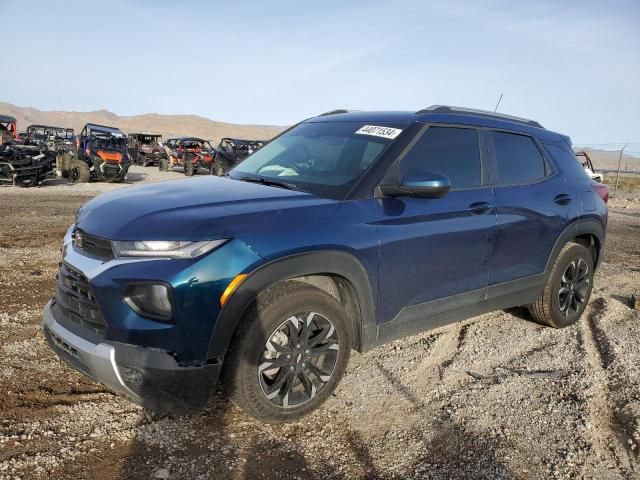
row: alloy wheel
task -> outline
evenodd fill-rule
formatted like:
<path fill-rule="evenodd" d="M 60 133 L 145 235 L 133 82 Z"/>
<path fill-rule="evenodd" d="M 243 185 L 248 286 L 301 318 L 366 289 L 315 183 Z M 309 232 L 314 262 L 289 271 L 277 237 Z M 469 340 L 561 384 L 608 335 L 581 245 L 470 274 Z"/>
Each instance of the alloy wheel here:
<path fill-rule="evenodd" d="M 279 407 L 288 408 L 296 407 L 314 398 L 331 378 L 338 359 L 339 343 L 337 332 L 330 320 L 317 312 L 304 312 L 289 317 L 276 328 L 267 341 L 258 366 L 258 375 L 261 388 L 267 399 Z"/>
<path fill-rule="evenodd" d="M 581 258 L 572 261 L 567 267 L 561 279 L 561 283 L 558 293 L 558 302 L 561 313 L 566 317 L 572 316 L 580 309 L 587 299 L 587 293 L 589 289 L 590 278 L 589 277 L 589 268 L 587 262 Z"/>

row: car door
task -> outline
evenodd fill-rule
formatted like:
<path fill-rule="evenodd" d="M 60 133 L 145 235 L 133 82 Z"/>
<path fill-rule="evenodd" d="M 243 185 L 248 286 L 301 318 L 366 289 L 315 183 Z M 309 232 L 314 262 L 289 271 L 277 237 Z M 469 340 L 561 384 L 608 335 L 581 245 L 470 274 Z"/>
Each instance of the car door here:
<path fill-rule="evenodd" d="M 432 327 L 439 323 L 437 314 L 483 302 L 487 287 L 488 263 L 492 252 L 496 225 L 493 193 L 488 181 L 488 172 L 483 167 L 479 133 L 475 128 L 432 125 L 425 126 L 415 142 L 393 167 L 398 178 L 415 169 L 445 175 L 451 180 L 451 190 L 444 197 L 436 199 L 400 197 L 378 199 L 381 218 L 379 225 L 380 246 L 378 310 L 380 324 L 404 324 L 409 321 L 422 326 L 416 330 Z"/>
<path fill-rule="evenodd" d="M 490 296 L 529 290 L 533 296 L 543 282 L 545 268 L 556 239 L 567 224 L 571 212 L 576 208 L 575 194 L 550 159 L 546 158 L 542 148 L 533 137 L 519 133 L 503 131 L 487 131 L 487 144 L 493 160 L 495 202 L 497 214 L 496 248 L 490 263 L 489 278 Z"/>

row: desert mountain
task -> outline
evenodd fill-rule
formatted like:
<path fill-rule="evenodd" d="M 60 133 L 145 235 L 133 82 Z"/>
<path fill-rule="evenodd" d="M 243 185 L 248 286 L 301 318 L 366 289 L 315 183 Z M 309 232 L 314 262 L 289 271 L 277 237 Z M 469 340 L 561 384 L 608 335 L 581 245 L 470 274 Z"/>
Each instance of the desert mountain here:
<path fill-rule="evenodd" d="M 25 130 L 30 124 L 41 124 L 72 128 L 79 134 L 85 123 L 91 123 L 120 127 L 125 133 L 142 132 L 150 132 L 162 134 L 166 138 L 184 136 L 194 136 L 212 140 L 217 143 L 221 137 L 229 137 L 255 139 L 270 139 L 286 127 L 273 126 L 233 124 L 215 121 L 207 118 L 195 115 L 167 115 L 152 113 L 133 116 L 120 116 L 107 110 L 101 110 L 89 112 L 43 111 L 34 108 L 20 107 L 4 102 L 0 102 L 0 114 L 10 115 L 16 118 L 18 130 Z"/>

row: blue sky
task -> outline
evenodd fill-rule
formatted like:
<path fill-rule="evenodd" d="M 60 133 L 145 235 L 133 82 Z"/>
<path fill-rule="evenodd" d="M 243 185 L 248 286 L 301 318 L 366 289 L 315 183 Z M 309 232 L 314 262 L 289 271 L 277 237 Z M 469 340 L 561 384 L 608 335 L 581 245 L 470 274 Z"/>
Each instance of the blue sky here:
<path fill-rule="evenodd" d="M 285 125 L 333 108 L 415 110 L 435 103 L 493 109 L 502 92 L 501 112 L 535 118 L 547 127 L 571 135 L 575 143 L 640 142 L 640 1 L 620 1 L 419 1 L 297 1 L 245 2 L 121 0 L 106 2 L 0 0 L 0 23 L 5 41 L 0 79 L 0 100 L 41 109 L 90 110 L 105 108 L 125 116 L 146 113 L 197 114 L 228 122 Z"/>

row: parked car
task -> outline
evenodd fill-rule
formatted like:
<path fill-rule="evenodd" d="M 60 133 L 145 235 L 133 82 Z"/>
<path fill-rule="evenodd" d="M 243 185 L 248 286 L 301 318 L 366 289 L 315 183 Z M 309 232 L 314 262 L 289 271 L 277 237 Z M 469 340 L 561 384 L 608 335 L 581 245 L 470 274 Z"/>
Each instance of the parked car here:
<path fill-rule="evenodd" d="M 585 151 L 578 151 L 575 155 L 578 160 L 581 164 L 587 174 L 593 180 L 599 183 L 603 182 L 604 177 L 602 173 L 596 172 L 590 157 Z"/>
<path fill-rule="evenodd" d="M 77 139 L 77 149 L 79 162 L 75 164 L 72 180 L 80 182 L 88 182 L 91 178 L 100 181 L 124 182 L 131 162 L 127 152 L 127 137 L 119 128 L 88 123 L 84 127 Z"/>
<path fill-rule="evenodd" d="M 265 422 L 291 421 L 311 412 L 330 396 L 345 370 L 352 349 L 363 352 L 380 344 L 497 309 L 526 305 L 534 321 L 555 328 L 570 326 L 581 317 L 589 300 L 596 269 L 602 258 L 607 220 L 607 186 L 591 181 L 577 162 L 568 137 L 545 129 L 538 122 L 489 112 L 436 106 L 413 112 L 331 112 L 294 125 L 230 171 L 228 178 L 209 176 L 188 182 L 176 181 L 119 190 L 98 196 L 81 207 L 66 235 L 55 297 L 44 309 L 44 333 L 52 349 L 72 366 L 138 403 L 157 410 L 189 410 L 204 406 L 221 373 L 227 393 L 248 413 Z"/>
<path fill-rule="evenodd" d="M 172 166 L 178 166 L 183 167 L 186 176 L 191 176 L 198 172 L 198 168 L 204 168 L 210 171 L 216 155 L 215 149 L 213 148 L 208 140 L 195 137 L 183 137 L 178 139 L 175 145 L 175 151 L 176 153 L 174 162 Z"/>
<path fill-rule="evenodd" d="M 220 176 L 226 174 L 232 168 L 253 153 L 261 148 L 266 142 L 262 140 L 251 140 L 227 138 L 222 138 L 216 149 L 217 154 L 216 161 L 212 166 L 211 173 Z"/>
<path fill-rule="evenodd" d="M 0 144 L 4 143 L 8 143 L 16 140 L 17 136 L 17 128 L 16 119 L 12 116 L 0 114 Z"/>
<path fill-rule="evenodd" d="M 168 157 L 161 143 L 162 136 L 157 134 L 143 133 L 130 133 L 128 136 L 128 146 L 129 156 L 132 162 L 142 166 L 156 165 L 160 166 L 162 161 Z"/>

